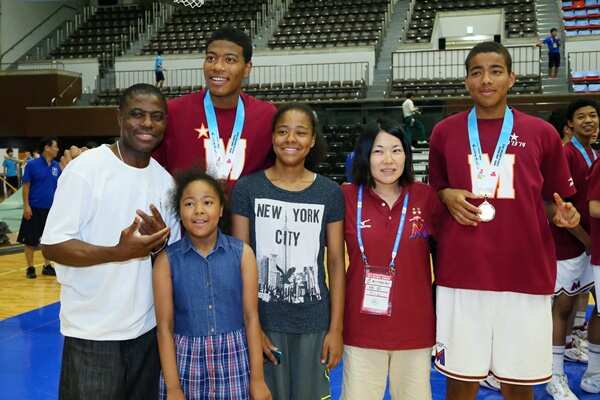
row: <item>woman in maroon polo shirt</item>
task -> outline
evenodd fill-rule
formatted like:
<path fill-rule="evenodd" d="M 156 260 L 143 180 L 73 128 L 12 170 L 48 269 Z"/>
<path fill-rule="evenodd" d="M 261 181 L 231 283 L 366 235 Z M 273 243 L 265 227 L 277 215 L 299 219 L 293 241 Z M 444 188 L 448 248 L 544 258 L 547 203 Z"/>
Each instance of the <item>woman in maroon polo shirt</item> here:
<path fill-rule="evenodd" d="M 345 238 L 350 264 L 347 272 L 344 323 L 344 373 L 342 398 L 346 400 L 383 399 L 388 374 L 392 399 L 431 399 L 430 382 L 431 349 L 435 340 L 435 323 L 432 297 L 429 237 L 432 233 L 434 215 L 440 207 L 436 194 L 428 185 L 414 182 L 410 145 L 405 140 L 402 129 L 392 121 L 382 120 L 377 124 L 367 125 L 358 140 L 352 169 L 353 183 L 342 186 L 345 202 Z"/>

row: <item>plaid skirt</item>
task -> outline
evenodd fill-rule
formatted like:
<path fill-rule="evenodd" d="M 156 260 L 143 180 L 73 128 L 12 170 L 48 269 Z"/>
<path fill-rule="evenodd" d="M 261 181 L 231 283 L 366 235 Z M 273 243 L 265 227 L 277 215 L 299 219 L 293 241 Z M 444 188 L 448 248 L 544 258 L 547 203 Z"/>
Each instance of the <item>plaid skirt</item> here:
<path fill-rule="evenodd" d="M 249 368 L 248 353 L 245 330 L 241 329 L 236 331 L 205 337 L 193 337 L 174 334 L 174 338 L 176 350 L 176 358 L 180 382 L 187 400 L 249 400 Z M 160 383 L 160 400 L 167 400 L 166 386 L 161 372 Z"/>

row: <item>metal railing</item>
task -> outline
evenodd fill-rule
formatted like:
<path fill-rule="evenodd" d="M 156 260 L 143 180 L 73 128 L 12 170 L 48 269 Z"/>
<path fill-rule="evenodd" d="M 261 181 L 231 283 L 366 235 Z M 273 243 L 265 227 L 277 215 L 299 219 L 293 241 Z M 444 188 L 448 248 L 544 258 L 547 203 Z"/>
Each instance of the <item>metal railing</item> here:
<path fill-rule="evenodd" d="M 591 70 L 600 71 L 600 51 L 586 51 L 584 52 L 571 52 L 567 54 L 568 59 L 569 73 L 576 72 L 587 71 Z"/>
<path fill-rule="evenodd" d="M 457 79 L 465 77 L 465 68 L 464 63 L 470 48 L 463 49 L 433 50 L 398 51 L 392 53 L 392 80 L 447 79 Z M 540 64 L 541 56 L 539 47 L 527 45 L 519 46 L 506 46 L 512 58 L 512 69 L 518 75 L 533 75 L 540 76 Z"/>
<path fill-rule="evenodd" d="M 600 83 L 595 80 L 589 81 L 586 79 L 589 73 L 593 75 L 600 74 L 600 51 L 587 51 L 583 52 L 570 52 L 567 56 L 567 71 L 570 91 L 587 91 L 588 89 L 587 85 L 591 83 L 596 84 Z"/>
<path fill-rule="evenodd" d="M 367 84 L 369 83 L 370 73 L 368 62 L 352 62 L 348 63 L 306 64 L 254 66 L 248 80 L 249 84 L 298 82 L 339 81 L 349 80 L 354 81 L 362 80 Z M 114 84 L 110 83 L 105 80 L 98 80 L 96 90 L 101 91 L 126 88 L 136 83 L 155 83 L 155 70 L 135 70 L 133 71 L 115 71 L 114 76 Z M 205 86 L 205 81 L 202 67 L 189 69 L 173 69 L 164 71 L 166 86 Z"/>
<path fill-rule="evenodd" d="M 27 62 L 46 59 L 50 55 L 51 51 L 57 48 L 94 15 L 97 9 L 96 7 L 89 6 L 82 9 L 80 13 L 76 14 L 72 20 L 68 20 L 48 35 L 21 59 L 21 62 Z"/>
<path fill-rule="evenodd" d="M 0 70 L 8 70 L 6 69 L 25 71 L 48 70 L 65 70 L 65 65 L 60 62 L 45 60 L 47 61 L 34 61 L 28 62 L 12 63 L 0 64 Z"/>
<path fill-rule="evenodd" d="M 304 82 L 327 81 L 337 80 L 341 81 L 346 80 L 362 80 L 369 83 L 369 62 L 347 62 L 345 63 L 302 64 L 281 65 L 254 66 L 249 79 L 249 83 L 269 83 Z"/>

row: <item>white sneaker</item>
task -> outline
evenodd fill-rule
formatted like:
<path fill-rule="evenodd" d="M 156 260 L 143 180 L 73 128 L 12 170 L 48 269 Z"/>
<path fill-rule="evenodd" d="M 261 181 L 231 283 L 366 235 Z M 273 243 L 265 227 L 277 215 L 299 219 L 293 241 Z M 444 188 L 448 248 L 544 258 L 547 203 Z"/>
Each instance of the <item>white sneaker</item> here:
<path fill-rule="evenodd" d="M 586 338 L 582 338 L 574 335 L 573 338 L 573 342 L 572 340 L 573 345 L 581 350 L 586 353 L 588 348 L 589 343 L 587 339 Z"/>
<path fill-rule="evenodd" d="M 485 380 L 480 381 L 480 386 L 481 386 L 488 389 L 496 391 L 500 391 L 500 384 L 494 376 L 490 374 L 490 376 L 489 374 Z"/>
<path fill-rule="evenodd" d="M 572 329 L 572 333 L 573 337 L 577 337 L 583 339 L 587 339 L 588 333 L 587 324 L 586 324 L 582 326 L 575 327 Z"/>
<path fill-rule="evenodd" d="M 578 397 L 573 393 L 569 387 L 568 382 L 566 375 L 563 374 L 559 375 L 552 375 L 552 379 L 546 386 L 546 392 L 555 400 L 578 400 Z"/>
<path fill-rule="evenodd" d="M 589 393 L 596 393 L 594 394 L 600 393 L 600 373 L 590 374 L 586 372 L 583 376 L 580 385 L 581 389 Z"/>
<path fill-rule="evenodd" d="M 588 356 L 587 352 L 581 349 L 574 345 L 572 346 L 574 347 L 566 348 L 565 351 L 564 356 L 565 360 L 572 362 L 584 363 L 588 364 Z"/>

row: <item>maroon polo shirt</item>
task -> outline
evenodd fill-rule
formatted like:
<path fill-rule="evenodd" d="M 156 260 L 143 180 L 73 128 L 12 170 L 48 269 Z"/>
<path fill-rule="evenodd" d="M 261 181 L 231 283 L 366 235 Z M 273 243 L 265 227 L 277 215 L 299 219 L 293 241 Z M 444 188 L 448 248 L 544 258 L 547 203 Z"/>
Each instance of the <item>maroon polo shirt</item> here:
<path fill-rule="evenodd" d="M 345 204 L 344 234 L 350 263 L 346 275 L 346 290 L 344 320 L 344 344 L 353 346 L 387 350 L 419 349 L 432 346 L 435 341 L 435 323 L 432 298 L 432 281 L 428 238 L 433 232 L 434 215 L 440 212 L 441 208 L 437 195 L 429 186 L 419 183 L 413 183 L 404 188 L 410 193 L 405 225 L 402 234 L 398 253 L 395 260 L 396 271 L 394 275 L 391 295 L 392 311 L 390 317 L 360 313 L 364 291 L 365 268 L 361 256 L 356 234 L 356 212 L 358 187 L 353 184 L 344 184 L 342 188 Z M 391 209 L 372 189 L 365 189 L 363 196 L 363 208 L 361 221 L 363 242 L 369 263 L 375 266 L 389 266 L 396 233 L 400 223 L 404 191 Z"/>

